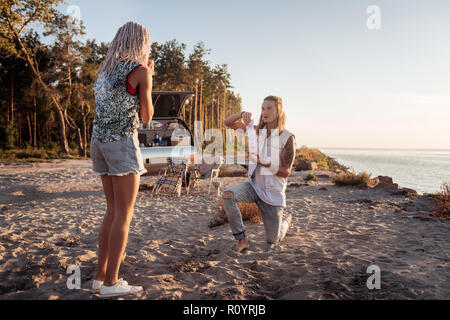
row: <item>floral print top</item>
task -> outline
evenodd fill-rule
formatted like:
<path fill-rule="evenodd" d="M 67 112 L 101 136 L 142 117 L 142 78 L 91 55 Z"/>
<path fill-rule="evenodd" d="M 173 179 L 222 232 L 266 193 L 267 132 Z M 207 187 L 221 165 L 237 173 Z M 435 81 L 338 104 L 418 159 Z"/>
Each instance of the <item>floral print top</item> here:
<path fill-rule="evenodd" d="M 139 99 L 139 95 L 131 95 L 127 89 L 127 75 L 140 64 L 138 62 L 121 60 L 117 64 L 115 68 L 108 77 L 102 72 L 97 79 L 93 88 L 96 105 L 96 113 L 94 117 L 94 123 L 92 136 L 98 139 L 102 142 L 111 142 L 121 140 L 131 135 L 138 129 L 140 122 L 138 113 L 140 108 Z"/>

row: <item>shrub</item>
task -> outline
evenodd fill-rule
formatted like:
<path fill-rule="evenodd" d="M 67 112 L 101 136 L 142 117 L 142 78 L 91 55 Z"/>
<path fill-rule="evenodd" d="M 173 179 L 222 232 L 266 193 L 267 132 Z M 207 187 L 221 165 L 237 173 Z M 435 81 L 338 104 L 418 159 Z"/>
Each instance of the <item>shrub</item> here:
<path fill-rule="evenodd" d="M 44 144 L 44 148 L 46 149 L 53 150 L 57 150 L 55 151 L 59 150 L 59 143 L 54 141 L 48 141 Z"/>
<path fill-rule="evenodd" d="M 436 194 L 435 201 L 436 205 L 436 209 L 433 212 L 434 215 L 442 219 L 450 219 L 450 184 L 448 183 L 444 183 L 442 187 L 441 186 L 442 192 Z"/>
<path fill-rule="evenodd" d="M 307 181 L 312 181 L 310 180 L 317 181 L 317 176 L 313 173 L 309 173 L 305 179 Z"/>
<path fill-rule="evenodd" d="M 302 146 L 302 147 L 296 150 L 296 158 L 298 158 L 302 160 L 313 161 L 326 160 L 326 156 L 317 149 L 315 148 L 313 149 L 305 147 L 307 146 Z"/>
<path fill-rule="evenodd" d="M 0 147 L 3 149 L 11 149 L 15 148 L 16 138 L 18 134 L 16 123 L 15 121 L 10 121 L 6 124 L 1 124 L 0 127 Z"/>
<path fill-rule="evenodd" d="M 219 177 L 246 177 L 248 173 L 249 172 L 245 169 L 235 169 L 233 170 L 228 167 L 224 167 L 226 168 L 221 169 L 219 173 Z"/>
<path fill-rule="evenodd" d="M 69 142 L 69 147 L 71 150 L 78 149 L 78 144 L 76 142 L 72 141 Z"/>
<path fill-rule="evenodd" d="M 58 158 L 58 151 L 56 150 L 48 150 L 46 151 L 49 157 L 50 158 L 55 159 L 53 158 Z"/>
<path fill-rule="evenodd" d="M 328 161 L 325 159 L 320 159 L 320 160 L 316 162 L 318 167 L 318 170 L 329 170 L 329 168 Z"/>
<path fill-rule="evenodd" d="M 336 173 L 342 171 L 347 172 L 349 168 L 343 165 L 338 162 L 333 158 L 328 156 L 320 151 L 319 149 L 315 148 L 310 148 L 303 146 L 296 150 L 296 154 L 295 156 L 297 164 L 299 160 L 302 160 L 310 162 L 316 162 L 318 170 L 328 170 L 332 171 Z"/>
<path fill-rule="evenodd" d="M 21 159 L 35 158 L 40 159 L 46 159 L 48 158 L 48 154 L 43 150 L 37 149 L 23 149 L 25 150 L 20 150 L 20 151 L 16 153 L 16 158 Z"/>
<path fill-rule="evenodd" d="M 371 178 L 371 174 L 364 171 L 358 174 L 353 170 L 351 171 L 353 172 L 342 172 L 335 176 L 332 180 L 333 183 L 339 186 L 349 186 L 347 185 L 353 186 L 358 185 L 362 183 L 367 183 L 369 182 Z"/>
<path fill-rule="evenodd" d="M 241 212 L 243 221 L 249 221 L 255 223 L 261 222 L 262 218 L 261 213 L 258 207 L 255 203 L 238 203 L 238 206 Z M 224 210 L 223 202 L 219 202 L 220 211 L 214 216 L 209 224 L 210 228 L 221 225 L 229 221 Z"/>

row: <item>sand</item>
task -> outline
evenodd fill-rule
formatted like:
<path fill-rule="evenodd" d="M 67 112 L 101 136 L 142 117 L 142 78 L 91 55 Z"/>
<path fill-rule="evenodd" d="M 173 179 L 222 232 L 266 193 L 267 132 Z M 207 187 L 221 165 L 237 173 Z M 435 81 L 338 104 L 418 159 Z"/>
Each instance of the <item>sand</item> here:
<path fill-rule="evenodd" d="M 450 295 L 450 222 L 431 217 L 432 201 L 416 197 L 393 196 L 382 190 L 362 190 L 350 187 L 336 187 L 328 179 L 324 178 L 307 186 L 289 187 L 287 193 L 287 211 L 293 214 L 292 225 L 284 241 L 278 245 L 268 246 L 265 241 L 264 225 L 245 222 L 251 248 L 241 255 L 233 251 L 234 242 L 228 223 L 211 229 L 207 226 L 218 209 L 216 196 L 207 194 L 208 186 L 207 181 L 201 181 L 200 189 L 178 198 L 154 195 L 148 190 L 141 190 L 138 195 L 126 250 L 127 255 L 119 274 L 131 284 L 142 285 L 145 289 L 144 293 L 119 299 L 448 299 Z M 100 299 L 89 291 L 96 270 L 97 235 L 106 206 L 99 176 L 92 173 L 90 160 L 66 160 L 47 163 L 0 165 L 0 299 Z M 66 272 L 69 265 L 79 265 L 81 273 L 81 290 L 69 290 L 66 283 L 69 276 Z M 381 289 L 368 290 L 366 282 L 371 275 L 365 272 L 370 265 L 377 265 L 381 271 Z M 289 183 L 302 183 L 308 172 L 296 172 L 289 178 Z M 245 178 L 222 178 L 225 187 L 244 182 Z M 145 176 L 140 178 L 142 184 L 155 182 L 156 178 Z"/>

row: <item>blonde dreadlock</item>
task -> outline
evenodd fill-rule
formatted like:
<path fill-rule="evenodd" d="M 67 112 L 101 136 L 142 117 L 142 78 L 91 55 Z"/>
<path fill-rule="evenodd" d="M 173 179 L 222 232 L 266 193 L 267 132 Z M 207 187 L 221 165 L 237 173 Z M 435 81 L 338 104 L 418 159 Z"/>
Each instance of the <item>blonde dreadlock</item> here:
<path fill-rule="evenodd" d="M 138 62 L 146 67 L 150 53 L 150 39 L 148 31 L 144 26 L 138 23 L 129 21 L 121 27 L 120 27 L 110 45 L 105 59 L 100 66 L 100 73 L 104 72 L 106 76 L 110 75 L 119 61 L 123 59 L 127 63 Z"/>

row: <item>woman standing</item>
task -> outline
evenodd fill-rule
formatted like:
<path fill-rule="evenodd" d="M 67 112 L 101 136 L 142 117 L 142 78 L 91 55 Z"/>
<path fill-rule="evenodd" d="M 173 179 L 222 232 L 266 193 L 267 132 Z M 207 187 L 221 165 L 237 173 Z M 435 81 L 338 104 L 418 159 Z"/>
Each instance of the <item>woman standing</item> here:
<path fill-rule="evenodd" d="M 119 29 L 109 48 L 106 58 L 100 66 L 100 72 L 94 86 L 94 90 L 96 105 L 96 112 L 91 142 L 91 157 L 93 164 L 93 172 L 100 173 L 107 206 L 106 213 L 99 233 L 98 254 L 98 271 L 92 287 L 93 293 L 100 293 L 101 297 L 109 297 L 139 292 L 144 289 L 139 286 L 130 286 L 125 280 L 117 278 L 127 242 L 130 224 L 134 210 L 134 205 L 139 187 L 140 175 L 146 173 L 140 151 L 137 130 L 140 124 L 139 117 L 139 112 L 144 123 L 149 124 L 153 116 L 153 107 L 151 95 L 152 89 L 153 62 L 149 61 L 150 47 L 150 38 L 147 29 L 143 26 L 134 22 L 128 22 Z"/>
<path fill-rule="evenodd" d="M 295 156 L 295 136 L 285 129 L 285 116 L 282 105 L 282 99 L 275 96 L 269 96 L 264 99 L 259 124 L 253 128 L 249 127 L 253 114 L 246 112 L 229 116 L 225 121 L 225 125 L 233 129 L 240 129 L 245 131 L 256 130 L 258 138 L 258 156 L 256 165 L 249 165 L 248 182 L 226 189 L 222 196 L 225 211 L 229 220 L 233 235 L 238 242 L 236 251 L 241 252 L 249 247 L 238 202 L 253 203 L 257 204 L 261 212 L 265 228 L 267 243 L 278 243 L 284 238 L 291 222 L 291 215 L 283 217 L 284 208 L 286 207 L 285 194 L 287 179 L 291 172 Z M 269 162 L 261 156 L 272 151 L 277 154 L 270 154 L 275 163 Z"/>

